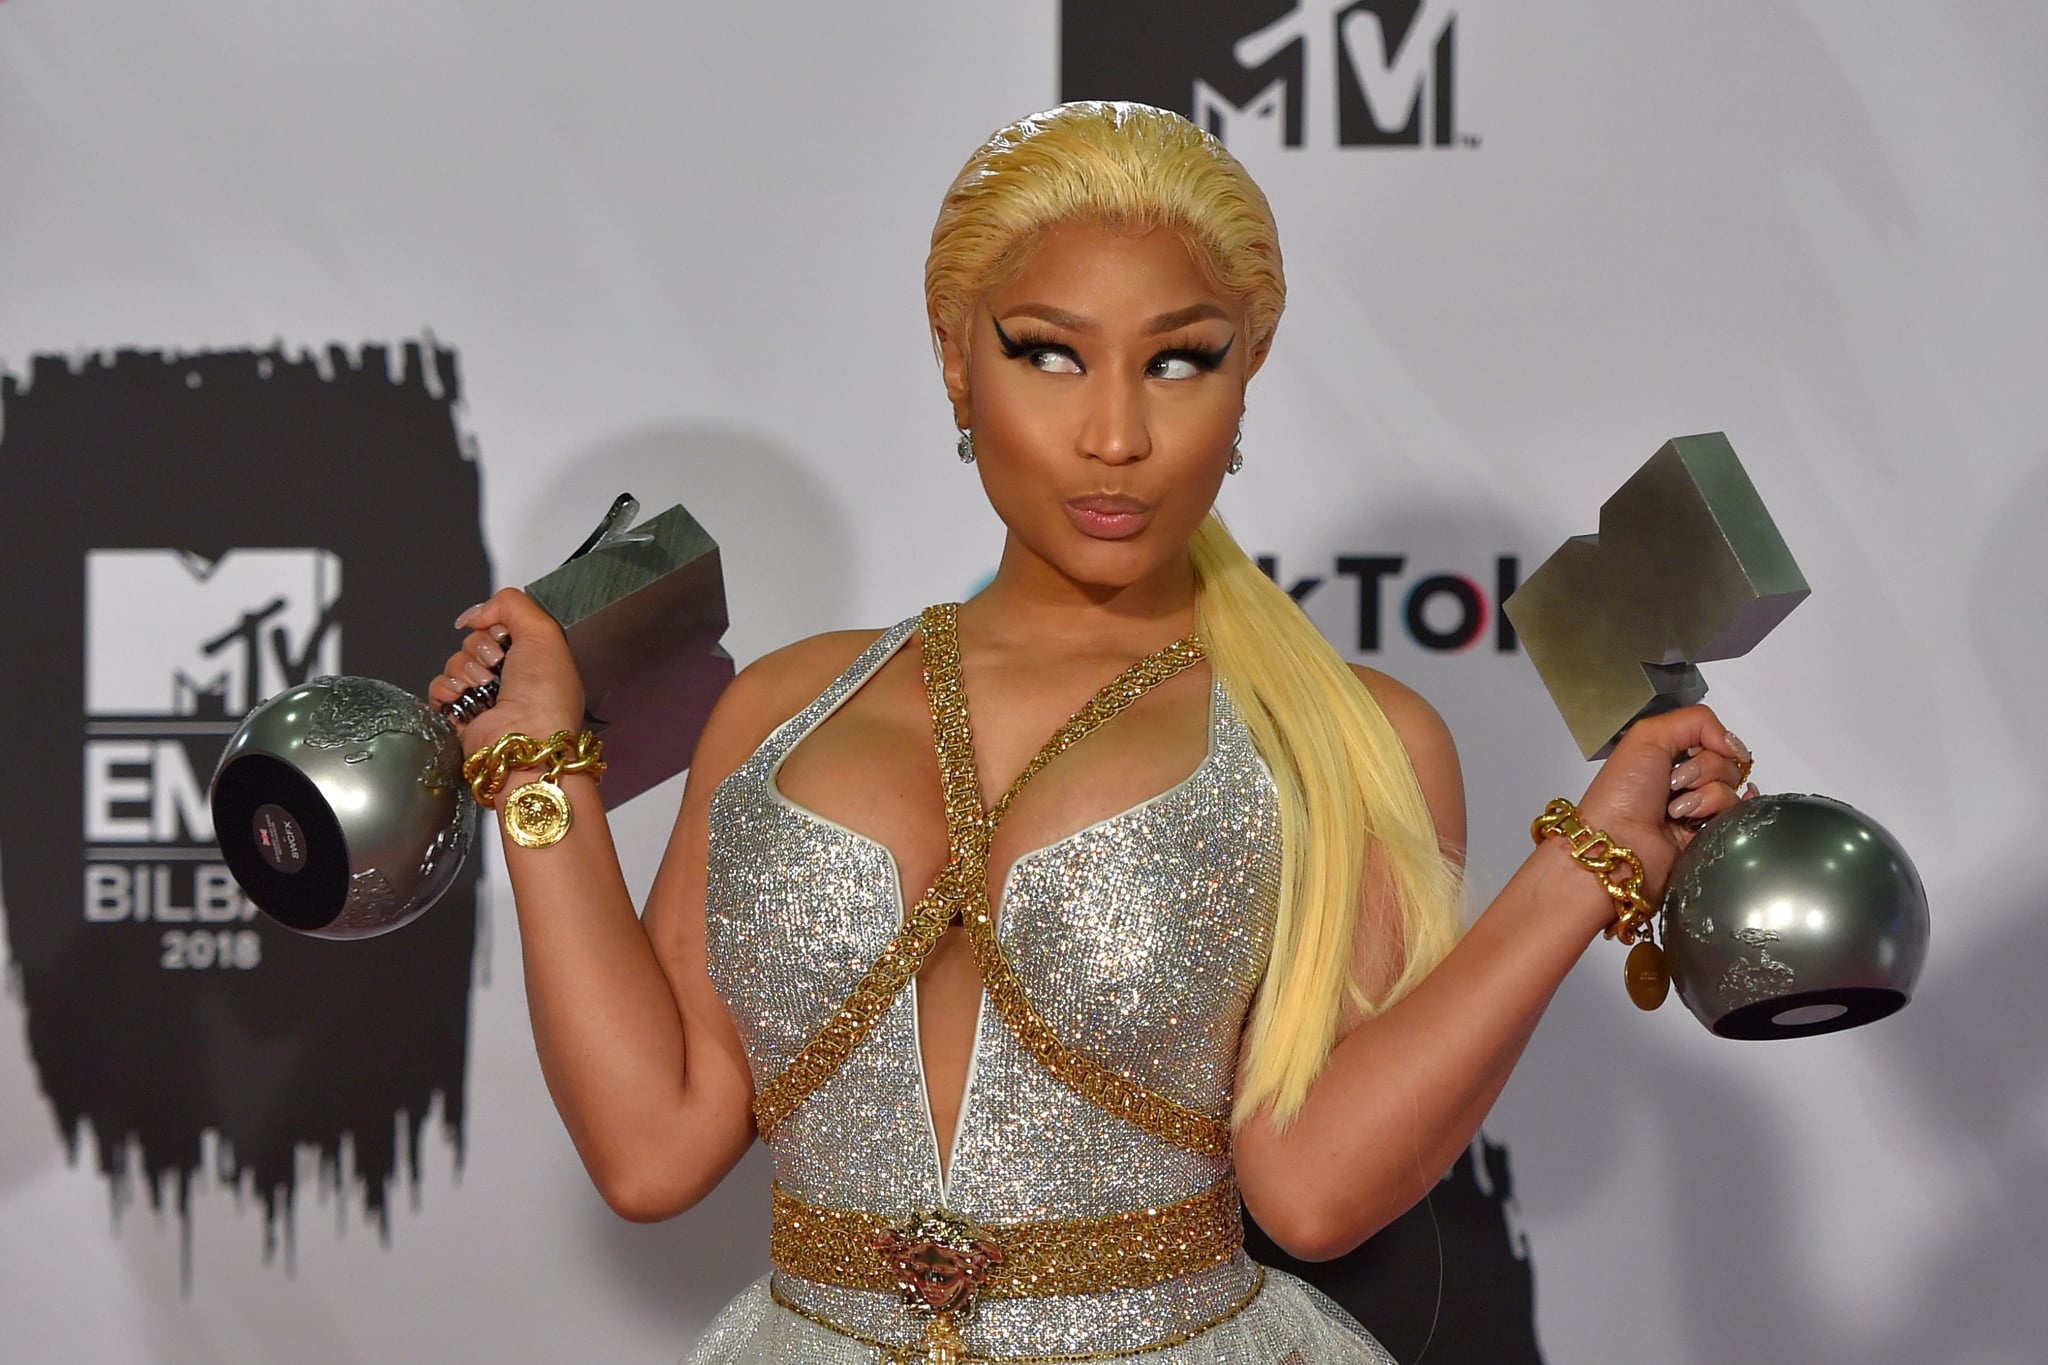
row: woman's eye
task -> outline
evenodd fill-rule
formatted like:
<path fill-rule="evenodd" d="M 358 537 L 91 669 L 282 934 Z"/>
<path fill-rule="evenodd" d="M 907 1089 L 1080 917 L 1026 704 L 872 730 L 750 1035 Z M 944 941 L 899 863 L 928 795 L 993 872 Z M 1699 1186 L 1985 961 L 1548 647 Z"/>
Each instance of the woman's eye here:
<path fill-rule="evenodd" d="M 1073 347 L 1060 342 L 1030 336 L 1014 337 L 1005 331 L 1000 322 L 992 317 L 991 323 L 995 337 L 1002 353 L 1007 359 L 1021 359 L 1035 369 L 1048 373 L 1079 374 L 1084 372 Z"/>
<path fill-rule="evenodd" d="M 1234 337 L 1219 348 L 1206 348 L 1195 346 L 1181 346 L 1162 351 L 1155 356 L 1147 367 L 1147 374 L 1152 377 L 1173 380 L 1191 379 L 1218 370 L 1234 343 Z"/>

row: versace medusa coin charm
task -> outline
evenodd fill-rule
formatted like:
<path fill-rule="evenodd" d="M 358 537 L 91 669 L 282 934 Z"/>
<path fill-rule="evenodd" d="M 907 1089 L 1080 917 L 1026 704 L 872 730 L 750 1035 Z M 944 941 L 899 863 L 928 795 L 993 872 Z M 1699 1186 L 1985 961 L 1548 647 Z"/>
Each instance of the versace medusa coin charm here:
<path fill-rule="evenodd" d="M 544 777 L 517 788 L 503 801 L 502 818 L 505 831 L 521 846 L 529 848 L 547 847 L 559 842 L 569 830 L 572 818 L 571 808 L 566 795 L 554 780 Z"/>

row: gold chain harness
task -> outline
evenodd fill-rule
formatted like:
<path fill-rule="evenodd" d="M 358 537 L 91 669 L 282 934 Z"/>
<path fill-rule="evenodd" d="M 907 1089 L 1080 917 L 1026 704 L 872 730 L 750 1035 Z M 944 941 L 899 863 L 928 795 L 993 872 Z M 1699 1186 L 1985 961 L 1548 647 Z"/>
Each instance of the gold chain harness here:
<path fill-rule="evenodd" d="M 1205 650 L 1197 635 L 1185 636 L 1131 665 L 1065 721 L 988 810 L 982 809 L 958 651 L 956 603 L 927 608 L 920 620 L 920 645 L 945 805 L 950 854 L 948 863 L 905 917 L 905 922 L 815 1036 L 757 1092 L 753 1107 L 758 1131 L 765 1138 L 843 1064 L 918 970 L 955 917 L 965 926 L 991 1003 L 1023 1045 L 1051 1074 L 1078 1094 L 1157 1137 L 1197 1153 L 1218 1157 L 1229 1151 L 1228 1119 L 1204 1113 L 1146 1089 L 1061 1041 L 1033 1008 L 998 943 L 987 883 L 989 845 L 996 827 L 1027 782 L 1054 759 L 1155 687 L 1204 659 Z"/>
<path fill-rule="evenodd" d="M 999 945 L 988 887 L 989 846 L 996 828 L 1028 781 L 1058 756 L 1159 685 L 1205 658 L 1202 641 L 1191 633 L 1131 665 L 1068 718 L 987 810 L 982 807 L 957 639 L 957 603 L 928 607 L 919 619 L 920 649 L 944 800 L 950 859 L 883 950 L 813 1038 L 757 1092 L 753 1112 L 764 1139 L 846 1062 L 957 918 L 966 930 L 989 1001 L 1019 1041 L 1046 1071 L 1078 1095 L 1156 1137 L 1198 1154 L 1221 1157 L 1229 1151 L 1229 1122 L 1152 1091 L 1063 1042 L 1037 1012 Z M 1146 1285 L 1214 1265 L 1234 1254 L 1243 1241 L 1237 1189 L 1228 1179 L 1176 1204 L 1087 1218 L 978 1226 L 939 1208 L 897 1225 L 874 1214 L 811 1205 L 775 1189 L 770 1257 L 779 1268 L 808 1279 L 858 1289 L 897 1289 L 929 1318 L 922 1350 L 931 1363 L 965 1360 L 956 1320 L 978 1293 L 996 1297 L 1074 1293 Z"/>

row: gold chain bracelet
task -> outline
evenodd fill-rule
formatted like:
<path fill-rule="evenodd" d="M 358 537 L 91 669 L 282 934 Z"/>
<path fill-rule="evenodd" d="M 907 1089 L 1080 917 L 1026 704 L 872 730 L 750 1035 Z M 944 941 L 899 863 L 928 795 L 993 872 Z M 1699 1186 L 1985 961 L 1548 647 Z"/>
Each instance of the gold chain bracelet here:
<path fill-rule="evenodd" d="M 1655 910 L 1643 893 L 1644 868 L 1638 855 L 1603 831 L 1583 825 L 1576 805 L 1564 797 L 1553 798 L 1531 825 L 1532 841 L 1540 845 L 1545 837 L 1555 834 L 1564 837 L 1574 860 L 1595 874 L 1618 908 L 1616 918 L 1604 929 L 1604 935 L 1630 945 L 1649 934 Z"/>
<path fill-rule="evenodd" d="M 1643 892 L 1645 871 L 1639 856 L 1604 831 L 1585 826 L 1573 801 L 1557 796 L 1531 824 L 1532 841 L 1540 846 L 1548 835 L 1563 837 L 1573 859 L 1596 875 L 1602 887 L 1617 906 L 1616 916 L 1606 927 L 1603 935 L 1633 946 L 1624 968 L 1626 989 L 1634 1003 L 1647 1011 L 1659 1007 L 1668 991 L 1670 977 L 1663 953 L 1654 940 L 1655 909 Z"/>
<path fill-rule="evenodd" d="M 569 773 L 586 772 L 600 780 L 605 768 L 601 743 L 590 730 L 577 734 L 563 729 L 542 742 L 520 732 L 509 732 L 466 758 L 462 772 L 480 806 L 492 807 L 513 769 L 546 764 L 543 776 L 512 791 L 500 814 L 507 834 L 524 847 L 544 847 L 557 843 L 569 830 L 573 812 L 558 779 Z"/>

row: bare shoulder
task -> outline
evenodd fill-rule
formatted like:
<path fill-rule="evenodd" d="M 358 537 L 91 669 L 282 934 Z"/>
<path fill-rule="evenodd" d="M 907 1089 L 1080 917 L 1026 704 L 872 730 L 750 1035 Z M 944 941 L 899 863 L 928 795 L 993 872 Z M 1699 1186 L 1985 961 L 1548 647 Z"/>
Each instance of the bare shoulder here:
<path fill-rule="evenodd" d="M 1413 759 L 1439 749 L 1448 750 L 1455 759 L 1455 747 L 1448 727 L 1434 707 L 1414 689 L 1388 674 L 1363 664 L 1351 664 L 1351 669 L 1365 686 L 1409 749 Z"/>
<path fill-rule="evenodd" d="M 1366 686 L 1402 742 L 1441 833 L 1450 833 L 1446 826 L 1455 827 L 1456 842 L 1462 844 L 1464 816 L 1463 782 L 1459 759 L 1451 731 L 1435 708 L 1415 690 L 1384 672 L 1364 665 L 1352 664 L 1352 670 Z"/>
<path fill-rule="evenodd" d="M 693 766 L 720 777 L 740 765 L 772 731 L 814 699 L 886 631 L 882 629 L 855 629 L 821 633 L 794 642 L 760 657 L 739 671 L 716 703 L 700 737 Z"/>
<path fill-rule="evenodd" d="M 790 714 L 813 699 L 886 631 L 866 628 L 832 631 L 806 637 L 760 657 L 738 673 L 732 687 L 750 705 L 786 706 Z"/>

